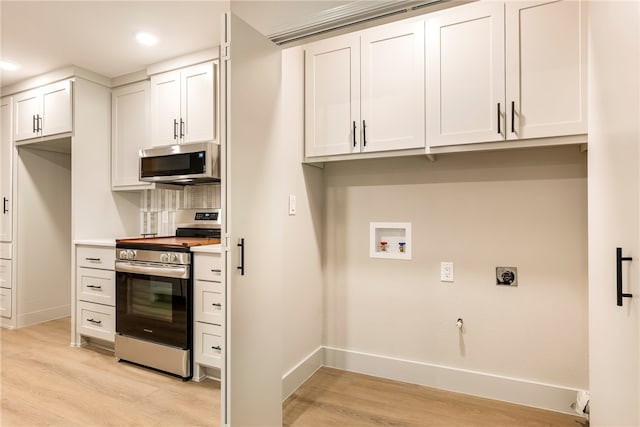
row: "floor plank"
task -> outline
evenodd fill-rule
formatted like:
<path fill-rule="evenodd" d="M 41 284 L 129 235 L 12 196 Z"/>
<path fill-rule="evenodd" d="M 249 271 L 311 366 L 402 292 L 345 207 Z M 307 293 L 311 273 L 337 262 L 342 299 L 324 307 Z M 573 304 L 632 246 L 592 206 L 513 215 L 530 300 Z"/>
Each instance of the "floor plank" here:
<path fill-rule="evenodd" d="M 180 379 L 126 363 L 118 363 L 112 353 L 94 347 L 80 348 L 70 347 L 70 319 L 66 318 L 16 330 L 1 330 L 0 394 L 1 398 L 0 423 L 3 427 L 42 426 L 190 426 L 220 426 L 220 387 L 217 381 L 207 380 L 200 383 L 184 382 Z"/>
<path fill-rule="evenodd" d="M 59 426 L 69 427 L 104 426 L 220 426 L 220 388 L 218 382 L 210 380 L 200 383 L 190 382 L 125 363 L 117 363 L 112 353 L 95 347 L 83 348 L 70 348 L 70 319 L 66 318 L 17 330 L 0 330 L 0 424 L 4 427 Z M 322 368 L 283 403 L 283 425 L 290 427 L 351 426 L 388 426 L 417 427 L 440 426 L 542 426 L 579 427 L 587 425 L 582 418 L 561 414 L 327 368 Z"/>
<path fill-rule="evenodd" d="M 283 425 L 292 427 L 331 426 L 390 426 L 417 427 L 440 426 L 537 426 L 582 427 L 587 424 L 583 418 L 460 394 L 328 368 L 321 368 L 299 389 L 284 402 Z"/>

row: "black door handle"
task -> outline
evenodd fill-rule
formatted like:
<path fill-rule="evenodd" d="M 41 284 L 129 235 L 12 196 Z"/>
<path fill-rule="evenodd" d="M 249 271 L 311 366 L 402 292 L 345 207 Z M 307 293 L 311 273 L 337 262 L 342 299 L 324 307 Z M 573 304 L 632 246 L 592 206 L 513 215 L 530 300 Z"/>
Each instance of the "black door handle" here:
<path fill-rule="evenodd" d="M 617 306 L 622 306 L 623 302 L 622 298 L 632 298 L 632 294 L 628 293 L 623 293 L 622 288 L 622 261 L 632 261 L 632 257 L 622 257 L 622 248 L 616 248 L 616 260 L 617 290 L 616 294 L 617 300 Z"/>
<path fill-rule="evenodd" d="M 355 149 L 356 145 L 356 123 L 357 122 L 353 121 L 353 146 Z"/>
<path fill-rule="evenodd" d="M 366 135 L 366 123 L 364 119 L 363 121 L 363 144 L 365 148 L 367 144 Z"/>
<path fill-rule="evenodd" d="M 8 212 L 7 204 L 8 200 L 6 197 L 3 197 L 3 214 L 9 213 Z"/>
<path fill-rule="evenodd" d="M 501 134 L 501 114 L 500 103 L 497 103 L 497 133 L 500 134 Z"/>
<path fill-rule="evenodd" d="M 241 238 L 239 243 L 236 245 L 241 248 L 240 249 L 240 258 L 241 256 L 240 265 L 236 268 L 241 271 L 240 272 L 241 275 L 245 275 L 245 268 L 244 251 L 245 247 L 244 238 Z"/>
<path fill-rule="evenodd" d="M 511 103 L 511 132 L 514 133 L 515 133 L 515 103 L 513 100 Z"/>

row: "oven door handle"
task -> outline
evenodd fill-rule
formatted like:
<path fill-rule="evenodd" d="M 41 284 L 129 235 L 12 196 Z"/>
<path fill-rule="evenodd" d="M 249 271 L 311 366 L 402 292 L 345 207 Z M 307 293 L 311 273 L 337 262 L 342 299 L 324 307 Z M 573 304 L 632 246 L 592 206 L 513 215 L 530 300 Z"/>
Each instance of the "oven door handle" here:
<path fill-rule="evenodd" d="M 189 266 L 176 266 L 168 265 L 156 266 L 145 263 L 139 263 L 115 260 L 115 271 L 119 272 L 150 275 L 154 276 L 183 279 L 188 279 L 190 276 L 190 270 Z"/>

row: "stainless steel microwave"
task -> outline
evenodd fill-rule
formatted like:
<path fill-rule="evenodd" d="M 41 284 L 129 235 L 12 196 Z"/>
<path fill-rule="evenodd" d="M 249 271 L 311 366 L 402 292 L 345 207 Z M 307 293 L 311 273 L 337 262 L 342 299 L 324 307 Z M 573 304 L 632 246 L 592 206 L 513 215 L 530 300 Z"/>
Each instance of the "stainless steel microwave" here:
<path fill-rule="evenodd" d="M 184 185 L 220 182 L 220 149 L 219 144 L 212 142 L 204 143 L 191 143 L 157 147 L 140 150 L 140 180 L 147 182 L 167 183 Z"/>

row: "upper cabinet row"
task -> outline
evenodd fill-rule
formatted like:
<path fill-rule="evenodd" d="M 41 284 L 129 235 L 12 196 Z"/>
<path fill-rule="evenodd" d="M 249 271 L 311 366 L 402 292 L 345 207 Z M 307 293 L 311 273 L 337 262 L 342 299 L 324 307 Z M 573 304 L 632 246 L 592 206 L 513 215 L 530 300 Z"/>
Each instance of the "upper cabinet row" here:
<path fill-rule="evenodd" d="M 413 19 L 309 44 L 305 48 L 305 154 L 306 158 L 392 150 L 432 152 L 451 146 L 586 134 L 586 24 L 584 4 L 578 1 L 506 2 L 476 2 L 427 15 L 425 19 Z"/>
<path fill-rule="evenodd" d="M 151 147 L 194 142 L 217 141 L 218 137 L 217 115 L 218 83 L 218 60 L 150 76 L 150 80 L 135 83 L 114 89 L 112 93 L 112 190 L 134 190 L 151 188 L 154 184 L 139 182 L 139 150 Z"/>
<path fill-rule="evenodd" d="M 20 93 L 14 96 L 14 142 L 18 142 L 40 137 L 46 137 L 73 131 L 73 116 L 72 85 L 71 80 L 65 80 Z"/>

